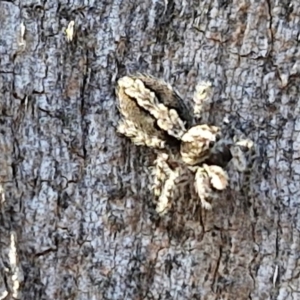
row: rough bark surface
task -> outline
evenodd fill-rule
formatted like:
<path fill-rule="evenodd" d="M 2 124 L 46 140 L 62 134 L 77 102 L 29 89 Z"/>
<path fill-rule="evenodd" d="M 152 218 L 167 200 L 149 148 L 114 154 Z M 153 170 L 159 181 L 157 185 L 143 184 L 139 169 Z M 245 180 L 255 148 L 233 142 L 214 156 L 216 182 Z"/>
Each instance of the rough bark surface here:
<path fill-rule="evenodd" d="M 298 299 L 300 290 L 299 272 L 300 232 L 299 202 L 300 176 L 299 31 L 300 1 L 251 1 L 153 0 L 51 1 L 28 1 L 0 1 L 0 204 L 0 299 L 253 299 Z M 201 80 L 211 80 L 214 86 L 213 105 L 210 118 L 216 125 L 226 116 L 236 120 L 230 125 L 238 127 L 255 142 L 259 157 L 247 181 L 232 171 L 230 187 L 211 212 L 177 207 L 173 217 L 156 219 L 148 186 L 149 169 L 154 158 L 146 148 L 134 146 L 126 139 L 116 134 L 115 126 L 118 119 L 114 89 L 117 78 L 136 71 L 145 72 L 169 81 L 189 102 L 196 84 Z M 71 20 L 75 21 L 73 41 L 67 41 L 65 30 Z"/>

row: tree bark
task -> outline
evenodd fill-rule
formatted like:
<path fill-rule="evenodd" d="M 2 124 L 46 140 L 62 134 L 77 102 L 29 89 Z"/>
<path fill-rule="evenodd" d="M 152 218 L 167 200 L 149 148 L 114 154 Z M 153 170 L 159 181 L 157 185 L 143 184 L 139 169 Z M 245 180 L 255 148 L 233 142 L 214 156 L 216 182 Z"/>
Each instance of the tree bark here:
<path fill-rule="evenodd" d="M 148 1 L 84 1 L 67 2 L 55 1 L 28 1 L 0 1 L 0 206 L 0 299 L 245 299 L 298 299 L 300 288 L 298 254 L 300 250 L 299 195 L 300 179 L 299 57 L 299 22 L 300 6 L 298 1 Z M 118 115 L 114 90 L 117 78 L 133 72 L 143 72 L 167 80 L 190 103 L 196 84 L 201 80 L 211 80 L 214 90 L 210 121 L 218 126 L 226 116 L 231 119 L 227 130 L 238 129 L 255 142 L 258 158 L 248 177 L 230 171 L 230 186 L 215 205 L 213 211 L 192 210 L 190 206 L 174 208 L 174 214 L 158 219 L 153 208 L 153 197 L 149 190 L 149 171 L 154 159 L 152 152 L 143 147 L 137 147 L 115 132 Z M 65 30 L 74 19 L 74 33 L 66 35 Z"/>

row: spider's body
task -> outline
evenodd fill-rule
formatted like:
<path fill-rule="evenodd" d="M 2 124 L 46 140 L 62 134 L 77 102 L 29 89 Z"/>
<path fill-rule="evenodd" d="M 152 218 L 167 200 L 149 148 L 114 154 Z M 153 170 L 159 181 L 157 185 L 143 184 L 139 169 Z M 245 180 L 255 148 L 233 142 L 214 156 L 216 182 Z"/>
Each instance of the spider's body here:
<path fill-rule="evenodd" d="M 195 173 L 195 189 L 204 208 L 211 209 L 211 204 L 206 200 L 213 199 L 217 192 L 225 189 L 228 183 L 228 175 L 223 169 L 231 159 L 239 163 L 238 168 L 240 172 L 245 166 L 245 160 L 242 154 L 241 146 L 236 143 L 225 143 L 221 136 L 221 131 L 219 127 L 205 124 L 191 126 L 193 119 L 183 101 L 170 85 L 162 81 L 149 76 L 138 75 L 136 76 L 126 76 L 118 80 L 116 91 L 118 102 L 118 108 L 122 117 L 119 123 L 118 131 L 129 138 L 137 145 L 143 145 L 156 149 L 158 155 L 153 174 L 154 178 L 153 193 L 158 197 L 157 212 L 163 215 L 170 205 L 177 179 L 180 175 L 180 166 L 184 165 Z M 195 100 L 194 113 L 198 118 L 206 98 L 210 95 L 210 84 L 206 83 L 201 85 L 201 89 L 195 93 Z M 177 161 L 177 167 L 170 167 L 169 158 Z"/>

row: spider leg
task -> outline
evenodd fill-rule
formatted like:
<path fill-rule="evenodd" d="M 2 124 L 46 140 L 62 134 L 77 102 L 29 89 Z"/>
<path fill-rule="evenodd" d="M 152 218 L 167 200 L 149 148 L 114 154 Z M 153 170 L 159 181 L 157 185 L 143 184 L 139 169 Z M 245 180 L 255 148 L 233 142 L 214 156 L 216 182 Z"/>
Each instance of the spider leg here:
<path fill-rule="evenodd" d="M 143 81 L 145 87 L 155 92 L 156 97 L 158 98 L 159 102 L 165 105 L 166 107 L 175 109 L 178 113 L 180 118 L 187 122 L 186 126 L 188 127 L 192 126 L 193 122 L 193 117 L 191 113 L 191 109 L 189 107 L 188 103 L 182 99 L 178 92 L 174 90 L 172 86 L 168 83 L 162 80 L 146 74 L 137 74 L 131 77 L 137 78 Z"/>
<path fill-rule="evenodd" d="M 135 79 L 129 76 L 125 76 L 118 81 L 119 86 L 124 89 L 124 93 L 129 97 L 136 100 L 136 103 L 143 109 L 147 111 L 157 120 L 157 124 L 162 130 L 166 131 L 170 135 L 180 140 L 182 136 L 186 130 L 184 122 L 180 118 L 176 110 L 171 108 L 169 108 L 162 103 L 160 103 L 155 93 L 145 86 L 142 80 L 138 78 Z"/>
<path fill-rule="evenodd" d="M 165 133 L 155 128 L 156 120 L 139 107 L 136 102 L 125 93 L 123 86 L 117 86 L 116 91 L 117 98 L 118 102 L 118 109 L 122 117 L 118 124 L 117 131 L 122 134 L 131 139 L 132 142 L 137 145 L 144 145 L 153 148 L 158 148 L 160 149 L 165 148 Z"/>
<path fill-rule="evenodd" d="M 199 167 L 196 172 L 195 177 L 195 181 L 194 186 L 197 193 L 201 202 L 201 206 L 205 209 L 207 210 L 211 210 L 212 209 L 212 205 L 207 200 L 210 198 L 211 190 L 208 176 L 204 168 L 200 167 Z"/>
<path fill-rule="evenodd" d="M 209 166 L 205 164 L 203 164 L 203 167 L 210 179 L 211 186 L 215 189 L 221 191 L 219 190 L 223 190 L 227 187 L 228 183 L 228 175 L 226 171 L 222 168 L 219 166 L 213 165 Z"/>
<path fill-rule="evenodd" d="M 207 81 L 201 81 L 196 87 L 193 98 L 193 108 L 194 116 L 199 119 L 203 121 L 207 121 L 208 116 L 204 115 L 204 113 L 209 111 L 210 106 L 210 102 L 212 94 L 211 83 Z"/>
<path fill-rule="evenodd" d="M 155 162 L 155 166 L 154 166 L 152 174 L 154 177 L 154 183 L 152 187 L 155 196 L 159 197 L 158 198 L 156 210 L 161 216 L 166 213 L 171 204 L 169 199 L 172 199 L 174 193 L 175 183 L 176 178 L 179 176 L 179 168 L 172 170 L 168 164 L 167 159 L 168 161 L 168 155 L 165 153 L 158 153 L 158 156 Z"/>
<path fill-rule="evenodd" d="M 255 152 L 254 145 L 252 141 L 248 139 L 245 139 L 237 141 L 237 137 L 234 137 L 234 144 L 230 147 L 230 151 L 232 156 L 232 162 L 235 168 L 240 172 L 245 172 L 248 168 L 249 166 L 252 162 L 255 157 Z"/>
<path fill-rule="evenodd" d="M 207 201 L 214 199 L 217 191 L 223 190 L 227 187 L 228 183 L 228 176 L 226 172 L 220 167 L 215 165 L 209 166 L 203 163 L 203 166 L 198 168 L 195 175 L 195 184 L 194 182 L 195 189 L 201 201 L 201 204 L 204 209 L 210 210 L 212 207 L 211 203 Z"/>
<path fill-rule="evenodd" d="M 137 124 L 129 120 L 120 120 L 116 131 L 131 139 L 131 141 L 135 144 L 139 146 L 146 146 L 151 148 L 155 148 L 164 149 L 165 147 L 165 141 L 163 140 L 158 136 L 149 135 L 146 131 L 144 131 L 139 128 L 138 128 Z"/>

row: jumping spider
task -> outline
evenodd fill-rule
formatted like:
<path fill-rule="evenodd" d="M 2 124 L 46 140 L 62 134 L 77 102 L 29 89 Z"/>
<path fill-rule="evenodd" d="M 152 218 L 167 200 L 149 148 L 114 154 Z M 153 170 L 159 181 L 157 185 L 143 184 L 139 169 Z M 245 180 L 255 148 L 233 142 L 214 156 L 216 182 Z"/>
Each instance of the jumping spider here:
<path fill-rule="evenodd" d="M 195 125 L 195 118 L 199 118 L 211 95 L 211 84 L 203 81 L 196 89 L 193 99 L 193 117 L 184 102 L 169 84 L 147 75 L 138 74 L 133 76 L 126 76 L 118 80 L 116 91 L 119 111 L 122 117 L 119 122 L 117 131 L 129 138 L 134 144 L 146 146 L 156 150 L 157 156 L 153 170 L 153 184 L 152 188 L 154 195 L 158 198 L 156 209 L 159 214 L 166 213 L 171 204 L 177 180 L 181 175 L 184 168 L 194 173 L 194 187 L 200 199 L 202 207 L 206 209 L 212 209 L 211 200 L 217 197 L 217 192 L 225 189 L 228 184 L 228 173 L 223 169 L 231 159 L 238 171 L 243 172 L 247 167 L 246 150 L 252 147 L 251 142 L 239 142 L 235 140 L 229 141 L 222 135 L 220 127 L 205 124 Z"/>

